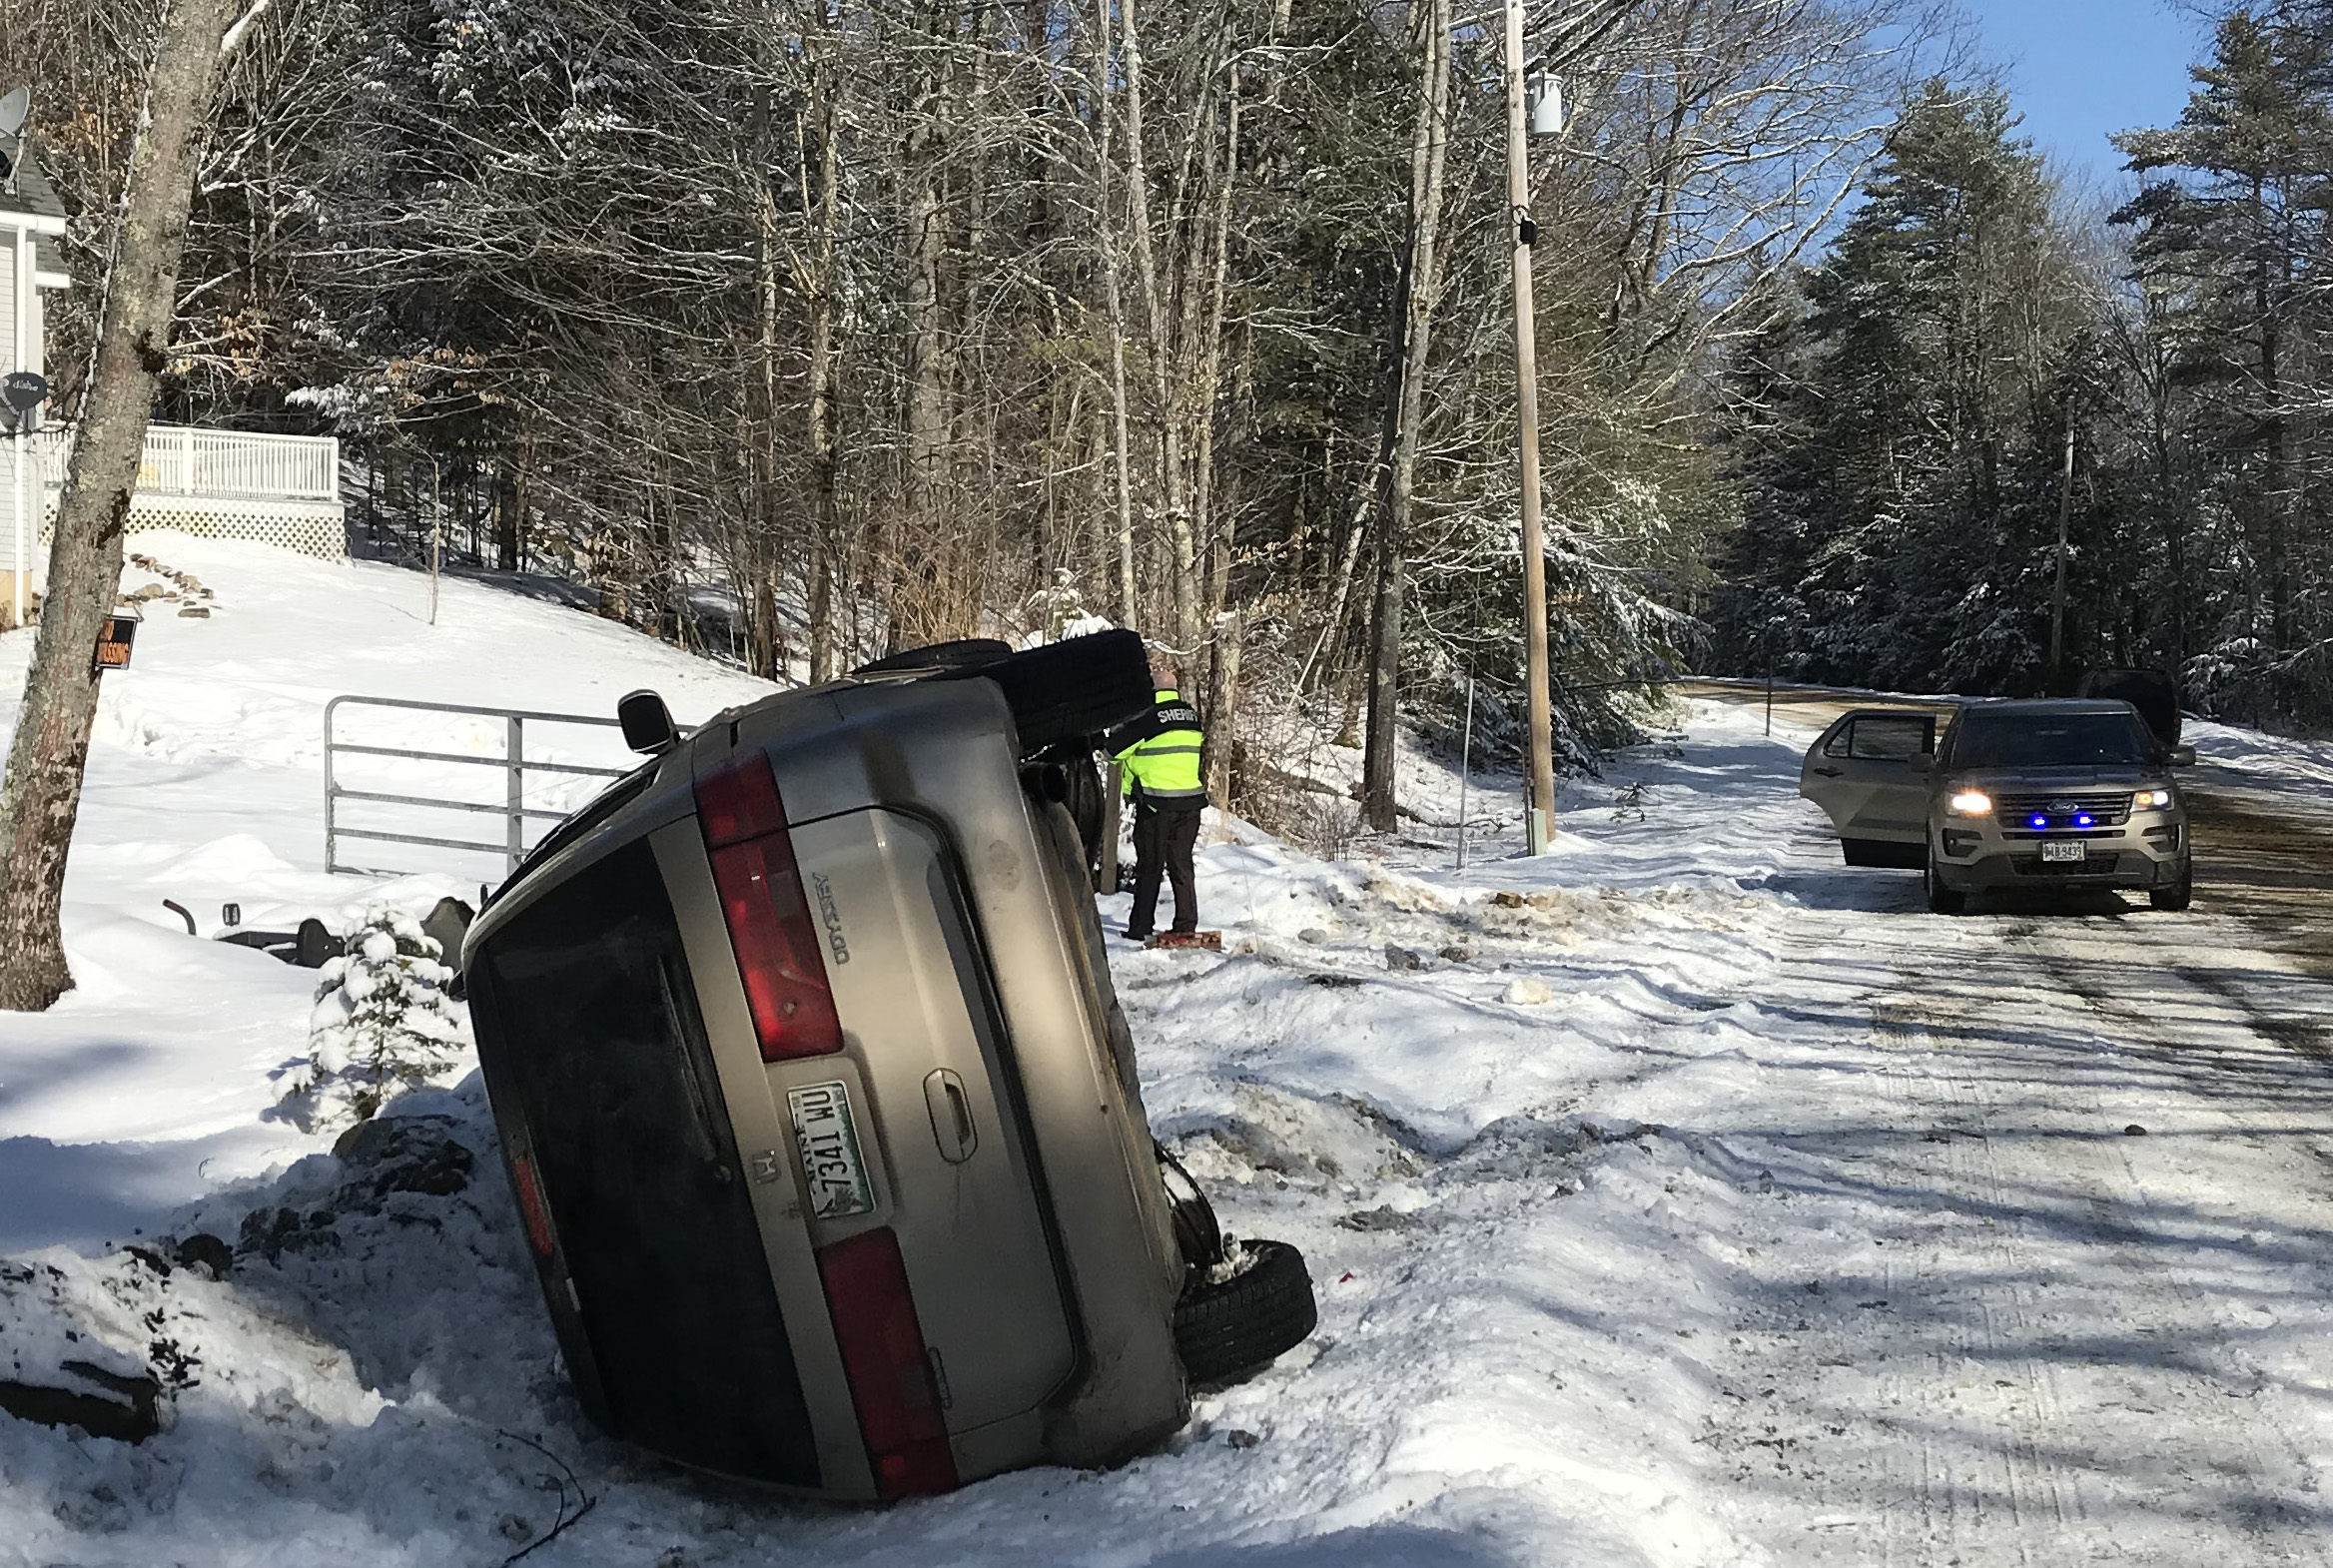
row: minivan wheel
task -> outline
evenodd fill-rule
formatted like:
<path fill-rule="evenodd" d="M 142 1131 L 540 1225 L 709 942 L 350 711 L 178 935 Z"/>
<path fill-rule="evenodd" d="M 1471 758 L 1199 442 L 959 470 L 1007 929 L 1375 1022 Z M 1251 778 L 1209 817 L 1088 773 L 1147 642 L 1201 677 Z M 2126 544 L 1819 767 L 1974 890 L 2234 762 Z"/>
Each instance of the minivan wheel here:
<path fill-rule="evenodd" d="M 2159 911 L 2180 912 L 2190 908 L 2193 892 L 2193 871 L 2191 861 L 2177 882 L 2168 886 L 2149 889 L 2148 896 L 2151 907 Z"/>
<path fill-rule="evenodd" d="M 1317 1310 L 1309 1275 L 1299 1250 L 1284 1242 L 1265 1240 L 1242 1243 L 1244 1268 L 1219 1283 L 1195 1272 L 1176 1304 L 1172 1321 L 1176 1348 L 1187 1378 L 1195 1386 L 1222 1385 L 1256 1372 L 1309 1335 L 1317 1324 Z"/>
<path fill-rule="evenodd" d="M 1027 649 L 991 663 L 943 673 L 942 678 L 981 677 L 1001 687 L 1014 719 L 1023 755 L 1033 755 L 1061 742 L 1091 737 L 1125 723 L 1151 708 L 1155 696 L 1145 646 L 1140 635 L 1120 629 Z"/>
<path fill-rule="evenodd" d="M 1199 1186 L 1172 1153 L 1154 1140 L 1154 1146 L 1163 1183 L 1169 1201 L 1172 1227 L 1178 1250 L 1187 1268 L 1203 1270 L 1212 1268 L 1223 1262 L 1225 1247 L 1219 1224 L 1210 1203 Z"/>
<path fill-rule="evenodd" d="M 1967 897 L 1965 892 L 1952 890 L 1944 883 L 1932 859 L 1924 872 L 1928 908 L 1932 913 L 1947 916 L 1957 916 L 1965 911 Z"/>

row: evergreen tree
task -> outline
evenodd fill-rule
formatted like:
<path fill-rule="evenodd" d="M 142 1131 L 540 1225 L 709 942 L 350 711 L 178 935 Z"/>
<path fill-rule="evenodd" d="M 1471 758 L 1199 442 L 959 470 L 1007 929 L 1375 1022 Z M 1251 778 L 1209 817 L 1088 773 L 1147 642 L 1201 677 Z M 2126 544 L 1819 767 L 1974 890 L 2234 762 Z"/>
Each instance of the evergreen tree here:
<path fill-rule="evenodd" d="M 1901 116 L 1882 163 L 1830 257 L 1802 277 L 1800 307 L 1735 366 L 1736 405 L 1759 412 L 1732 440 L 1748 491 L 1733 550 L 1735 587 L 1717 606 L 1719 646 L 1739 669 L 1763 670 L 1771 645 L 1778 666 L 1815 678 L 1927 689 L 2033 690 L 2046 665 L 2049 577 L 2069 345 L 2084 322 L 2075 277 L 2052 212 L 2052 187 L 2003 93 L 1931 82 Z"/>
<path fill-rule="evenodd" d="M 2235 524 L 2214 568 L 2217 616 L 2195 672 L 2207 691 L 2216 685 L 2291 712 L 2311 682 L 2320 708 L 2333 682 L 2323 654 L 2309 655 L 2326 628 L 2320 491 L 2324 479 L 2322 339 L 2327 323 L 2321 269 L 2333 167 L 2333 29 L 2306 8 L 2280 18 L 2239 10 L 2219 25 L 2211 59 L 2193 72 L 2195 87 L 2176 127 L 2130 132 L 2116 140 L 2147 183 L 2114 221 L 2136 227 L 2135 265 L 2159 310 L 2170 378 L 2183 393 L 2209 469 L 2205 483 Z"/>
<path fill-rule="evenodd" d="M 369 906 L 348 941 L 347 955 L 326 963 L 311 1019 L 310 1071 L 294 1090 L 295 1113 L 309 1126 L 370 1119 L 397 1090 L 421 1086 L 460 1064 L 466 1043 L 463 1021 L 446 992 L 454 973 L 438 962 L 439 946 L 409 913 L 385 905 Z"/>

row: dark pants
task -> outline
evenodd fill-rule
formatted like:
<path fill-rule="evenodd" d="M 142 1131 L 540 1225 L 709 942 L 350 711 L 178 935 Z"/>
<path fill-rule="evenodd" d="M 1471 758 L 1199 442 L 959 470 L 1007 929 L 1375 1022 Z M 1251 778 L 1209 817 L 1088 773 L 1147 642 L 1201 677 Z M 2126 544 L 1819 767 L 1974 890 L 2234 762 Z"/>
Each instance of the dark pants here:
<path fill-rule="evenodd" d="M 1161 805 L 1139 800 L 1134 834 L 1137 862 L 1133 908 L 1127 929 L 1130 936 L 1147 938 L 1154 930 L 1157 903 L 1163 873 L 1173 889 L 1174 932 L 1193 932 L 1197 926 L 1193 857 L 1203 801 Z"/>

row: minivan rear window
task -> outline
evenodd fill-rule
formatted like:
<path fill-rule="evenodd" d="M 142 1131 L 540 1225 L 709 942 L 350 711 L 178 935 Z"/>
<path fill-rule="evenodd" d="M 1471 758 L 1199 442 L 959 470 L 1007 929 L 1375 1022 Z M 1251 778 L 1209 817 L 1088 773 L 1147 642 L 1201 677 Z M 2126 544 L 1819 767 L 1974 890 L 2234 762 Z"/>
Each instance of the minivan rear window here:
<path fill-rule="evenodd" d="M 543 896 L 487 941 L 479 968 L 486 1006 L 477 1011 L 481 1055 L 513 1086 L 577 1294 L 610 1414 L 618 1430 L 648 1446 L 709 1469 L 809 1487 L 819 1484 L 815 1439 L 690 979 L 674 912 L 652 850 L 644 840 L 617 851 Z"/>
<path fill-rule="evenodd" d="M 2149 738 L 2133 714 L 2121 713 L 1988 713 L 1972 710 L 1961 719 L 1952 749 L 1952 766 L 1963 768 L 2075 767 L 2132 765 L 2144 762 L 2151 753 Z"/>

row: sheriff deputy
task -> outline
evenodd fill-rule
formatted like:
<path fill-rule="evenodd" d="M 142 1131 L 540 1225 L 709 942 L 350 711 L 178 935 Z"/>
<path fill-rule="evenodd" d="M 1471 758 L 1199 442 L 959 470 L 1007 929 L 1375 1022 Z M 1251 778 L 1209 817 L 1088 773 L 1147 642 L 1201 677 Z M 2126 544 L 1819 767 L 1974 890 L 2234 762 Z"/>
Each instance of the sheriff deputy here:
<path fill-rule="evenodd" d="M 1193 858 L 1205 795 L 1199 767 L 1203 738 L 1198 711 L 1180 696 L 1175 665 L 1156 655 L 1151 663 L 1156 692 L 1153 710 L 1111 734 L 1105 745 L 1123 766 L 1122 790 L 1135 804 L 1136 875 L 1133 906 L 1125 936 L 1145 942 L 1154 934 L 1157 902 L 1163 873 L 1173 889 L 1173 933 L 1191 933 L 1198 927 Z"/>

